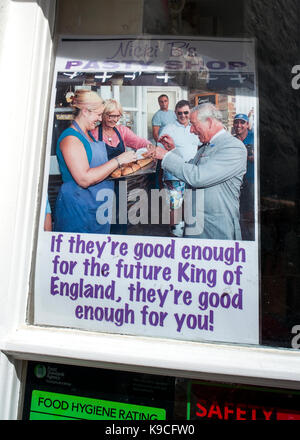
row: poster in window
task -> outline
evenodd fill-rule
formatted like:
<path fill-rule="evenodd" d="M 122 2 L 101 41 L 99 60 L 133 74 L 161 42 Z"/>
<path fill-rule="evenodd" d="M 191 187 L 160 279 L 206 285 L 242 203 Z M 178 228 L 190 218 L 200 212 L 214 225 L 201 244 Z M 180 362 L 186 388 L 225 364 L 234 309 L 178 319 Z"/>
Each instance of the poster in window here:
<path fill-rule="evenodd" d="M 255 344 L 259 342 L 259 293 L 257 193 L 257 96 L 253 40 L 147 37 L 138 38 L 122 37 L 61 38 L 58 46 L 52 90 L 49 122 L 47 151 L 35 273 L 34 324 L 73 328 L 102 332 L 197 341 L 218 341 Z M 200 96 L 214 97 L 214 104 L 210 100 L 194 107 Z"/>

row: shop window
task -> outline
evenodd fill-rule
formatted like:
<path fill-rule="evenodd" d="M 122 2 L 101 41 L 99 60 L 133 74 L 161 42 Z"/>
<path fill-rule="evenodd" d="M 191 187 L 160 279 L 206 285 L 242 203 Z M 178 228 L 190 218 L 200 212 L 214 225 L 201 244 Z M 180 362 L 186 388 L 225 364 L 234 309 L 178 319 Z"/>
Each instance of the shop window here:
<path fill-rule="evenodd" d="M 221 2 L 223 1 L 188 0 L 184 2 L 161 2 L 166 8 L 160 8 L 160 16 L 153 20 L 146 18 L 155 14 L 149 1 L 145 1 L 144 31 L 166 33 L 223 37 L 246 37 L 255 38 L 256 44 L 259 111 L 259 139 L 260 151 L 259 155 L 260 203 L 259 207 L 260 219 L 261 287 L 261 344 L 291 348 L 299 348 L 298 334 L 300 317 L 298 296 L 299 286 L 299 165 L 298 154 L 299 132 L 295 124 L 298 117 L 297 89 L 292 86 L 292 70 L 299 57 L 299 4 L 295 1 L 239 1 Z"/>
<path fill-rule="evenodd" d="M 287 420 L 300 420 L 299 404 L 300 392 L 290 389 L 281 390 L 270 387 L 263 387 L 212 381 L 191 380 L 165 376 L 109 370 L 40 362 L 29 362 L 27 369 L 22 420 L 96 420 L 123 421 L 128 433 L 133 426 L 145 429 L 157 421 L 184 420 L 191 422 L 177 427 L 183 433 L 194 434 L 199 427 L 195 422 L 239 422 L 243 421 L 254 422 L 273 422 Z M 173 426 L 161 424 L 152 425 L 152 434 L 169 434 Z M 121 434 L 121 425 L 107 423 L 106 430 L 120 430 L 109 433 Z M 147 425 L 134 424 L 134 422 L 148 421 Z"/>
<path fill-rule="evenodd" d="M 95 331 L 143 335 L 197 341 L 211 341 L 258 344 L 259 339 L 258 245 L 257 224 L 254 219 L 257 211 L 256 181 L 257 155 L 253 167 L 252 200 L 247 204 L 253 220 L 239 224 L 239 204 L 237 200 L 246 168 L 247 156 L 246 146 L 232 136 L 232 119 L 237 112 L 250 121 L 250 108 L 256 109 L 255 68 L 254 44 L 252 40 L 232 41 L 228 47 L 222 39 L 210 39 L 209 53 L 205 54 L 207 43 L 205 39 L 161 37 L 95 39 L 61 37 L 59 45 L 53 84 L 54 102 L 49 122 L 54 125 L 49 138 L 52 152 L 56 150 L 63 182 L 56 173 L 45 179 L 44 193 L 52 196 L 53 231 L 40 231 L 39 246 L 45 250 L 37 253 L 37 273 L 35 297 L 35 324 L 63 326 Z M 109 158 L 114 172 L 87 188 L 83 188 L 70 171 L 61 150 L 61 133 L 66 134 L 71 143 L 77 132 L 86 137 L 80 125 L 86 121 L 92 143 L 106 141 L 98 145 L 107 155 L 118 148 L 147 152 L 147 147 L 164 154 L 162 135 L 174 131 L 177 149 L 183 156 L 179 163 L 189 168 L 183 173 L 195 175 L 194 157 L 206 168 L 205 162 L 220 149 L 213 141 L 209 147 L 191 129 L 189 109 L 200 102 L 211 105 L 217 131 L 236 147 L 238 166 L 231 171 L 225 152 L 224 167 L 220 168 L 216 159 L 217 181 L 211 184 L 209 179 L 194 185 L 187 180 L 184 195 L 176 190 L 176 197 L 160 179 L 168 181 L 166 171 L 159 170 L 160 158 L 142 156 L 118 170 L 116 158 Z M 103 109 L 100 95 L 106 99 L 102 118 L 96 113 L 90 123 L 91 109 L 83 106 L 81 99 L 86 96 L 98 102 L 98 110 Z M 113 188 L 115 205 L 106 194 L 102 201 L 104 184 Z M 84 199 L 90 192 L 96 191 L 89 203 L 94 206 L 86 211 Z M 258 153 L 254 122 L 251 146 Z M 214 194 L 217 184 L 223 193 L 224 201 Z M 214 209 L 214 222 L 210 222 L 206 209 Z M 220 212 L 210 205 L 213 197 L 220 206 Z M 227 185 L 232 185 L 234 195 L 228 197 Z M 170 120 L 163 127 L 160 122 L 166 115 Z M 219 51 L 227 51 L 225 58 L 218 59 Z M 61 209 L 60 205 L 69 202 L 71 195 L 75 200 Z M 93 221 L 84 226 L 89 215 L 93 215 Z M 86 149 L 87 158 L 93 152 L 92 147 Z M 176 213 L 181 215 L 180 221 L 172 218 Z M 110 147 L 114 135 L 117 146 Z M 59 303 L 61 314 L 54 313 Z M 62 194 L 68 187 L 72 194 Z M 77 60 L 83 52 L 85 60 Z M 227 216 L 223 217 L 222 210 L 227 210 Z M 123 173 L 116 178 L 115 171 Z M 141 137 L 146 131 L 148 139 Z M 123 236 L 121 245 L 118 235 Z"/>
<path fill-rule="evenodd" d="M 222 123 L 229 134 L 236 135 L 234 117 L 241 113 L 254 134 L 254 148 L 250 142 L 245 147 L 249 155 L 255 154 L 255 195 L 250 217 L 241 215 L 242 239 L 234 239 L 226 249 L 226 243 L 210 246 L 209 241 L 198 241 L 198 234 L 193 249 L 180 238 L 168 235 L 170 226 L 162 221 L 162 213 L 156 223 L 148 221 L 153 211 L 142 213 L 140 207 L 133 204 L 147 191 L 157 188 L 157 175 L 151 165 L 133 176 L 140 176 L 136 181 L 127 179 L 132 198 L 123 197 L 136 222 L 126 219 L 126 234 L 119 229 L 114 235 L 127 235 L 117 242 L 115 237 L 102 237 L 103 250 L 97 237 L 78 237 L 79 230 L 66 231 L 74 233 L 63 240 L 57 228 L 40 246 L 47 246 L 52 258 L 48 276 L 55 274 L 48 294 L 53 304 L 64 299 L 67 314 L 78 298 L 89 297 L 95 299 L 93 288 L 80 278 L 72 281 L 60 280 L 58 275 L 71 275 L 71 263 L 91 274 L 91 260 L 72 260 L 69 265 L 65 253 L 59 260 L 61 246 L 68 246 L 68 253 L 86 254 L 97 245 L 102 253 L 106 245 L 114 257 L 118 246 L 118 262 L 113 268 L 119 279 L 135 279 L 115 291 L 115 284 L 97 284 L 101 299 L 116 301 L 115 307 L 89 304 L 76 307 L 74 313 L 80 329 L 94 330 L 105 320 L 106 307 L 115 316 L 106 320 L 114 323 L 99 330 L 117 332 L 128 318 L 129 334 L 170 337 L 196 341 L 210 340 L 298 349 L 299 313 L 298 130 L 294 127 L 297 119 L 296 90 L 291 86 L 292 68 L 297 59 L 299 11 L 296 2 L 289 1 L 289 8 L 284 7 L 280 1 L 273 3 L 271 8 L 267 2 L 215 1 L 157 2 L 161 7 L 153 8 L 153 2 L 144 1 L 144 38 L 111 38 L 100 49 L 104 52 L 96 62 L 91 49 L 91 61 L 80 61 L 80 51 L 88 54 L 92 46 L 90 40 L 76 38 L 79 56 L 69 59 L 65 57 L 74 53 L 73 38 L 61 40 L 62 57 L 59 58 L 53 87 L 56 89 L 50 140 L 52 154 L 49 183 L 45 177 L 44 195 L 48 194 L 54 217 L 57 195 L 62 183 L 54 154 L 60 133 L 73 119 L 67 99 L 78 90 L 84 88 L 97 93 L 106 99 L 112 98 L 120 101 L 125 111 L 118 124 L 126 126 L 149 143 L 156 144 L 149 117 L 149 98 L 151 93 L 171 92 L 174 103 L 185 99 L 190 107 L 203 102 L 213 103 L 221 114 Z M 35 293 L 35 324 L 71 326 L 62 316 L 51 315 L 51 307 L 45 308 L 39 290 L 39 279 Z M 152 260 L 151 268 L 146 264 L 150 258 L 171 258 L 165 265 L 164 281 L 171 281 L 162 293 L 159 287 L 150 285 L 146 288 L 140 282 L 140 269 L 145 277 L 151 277 L 147 271 L 163 269 Z M 172 332 L 166 323 L 170 317 L 165 309 L 147 309 L 155 300 L 162 308 L 172 292 L 173 303 L 177 306 L 181 301 L 187 309 L 180 310 L 176 306 L 172 316 L 176 319 Z M 137 66 L 108 69 L 106 64 L 117 57 L 133 57 Z M 197 291 L 197 313 L 188 308 L 192 301 L 188 283 L 202 283 L 200 292 Z M 187 265 L 174 269 L 175 253 L 179 251 Z M 205 265 L 203 262 L 212 258 L 223 260 L 223 267 Z M 216 336 L 216 310 L 222 309 L 219 325 L 223 331 Z M 180 290 L 166 271 L 175 271 L 180 278 Z M 164 58 L 165 65 L 160 64 L 159 57 L 167 46 L 171 59 Z M 106 273 L 98 260 L 92 271 L 99 271 L 98 277 Z M 233 271 L 227 267 L 233 264 L 224 255 L 235 252 Z M 223 287 L 219 291 L 214 277 L 223 276 Z M 244 311 L 228 320 L 225 311 Z M 197 266 L 194 262 L 198 251 L 204 266 Z M 135 249 L 128 260 L 121 258 L 127 255 L 128 245 Z M 173 237 L 162 246 L 159 237 Z M 129 326 L 136 323 L 137 316 L 141 319 L 141 327 Z M 286 20 L 280 20 L 280 11 L 284 9 Z M 140 303 L 137 309 L 130 309 L 133 302 Z M 195 59 L 202 68 L 194 70 Z M 101 36 L 92 42 L 101 45 Z M 41 259 L 36 268 L 46 266 Z M 126 301 L 118 308 L 126 291 Z M 161 38 L 146 35 L 161 33 Z M 262 17 L 268 17 L 268 28 Z M 246 279 L 246 295 L 242 283 Z M 180 334 L 185 326 L 188 333 Z M 141 63 L 140 53 L 145 53 Z"/>

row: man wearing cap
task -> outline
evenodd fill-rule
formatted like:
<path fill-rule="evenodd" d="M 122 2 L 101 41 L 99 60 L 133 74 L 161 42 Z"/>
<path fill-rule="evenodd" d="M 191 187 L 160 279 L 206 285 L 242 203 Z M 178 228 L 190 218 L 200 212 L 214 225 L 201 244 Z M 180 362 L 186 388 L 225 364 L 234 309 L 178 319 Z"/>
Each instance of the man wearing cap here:
<path fill-rule="evenodd" d="M 188 185 L 192 189 L 195 196 L 190 199 L 195 215 L 196 221 L 192 224 L 185 226 L 184 236 L 207 239 L 218 239 L 237 240 L 241 239 L 239 204 L 240 189 L 246 169 L 247 153 L 245 146 L 241 141 L 230 134 L 223 128 L 222 115 L 212 103 L 204 103 L 192 109 L 190 114 L 191 132 L 197 135 L 202 145 L 193 159 L 185 163 L 174 147 L 174 142 L 170 136 L 162 136 L 159 140 L 169 151 L 157 146 L 153 153 L 154 157 L 162 159 L 162 168 L 170 172 Z M 198 198 L 198 189 L 202 189 L 202 205 L 197 206 Z"/>
<path fill-rule="evenodd" d="M 247 149 L 247 170 L 243 180 L 243 184 L 241 189 L 240 206 L 240 210 L 241 220 L 240 218 L 242 237 L 245 240 L 254 240 L 254 134 L 249 128 L 249 117 L 245 114 L 240 113 L 235 115 L 233 125 L 236 139 L 237 138 L 243 142 Z"/>

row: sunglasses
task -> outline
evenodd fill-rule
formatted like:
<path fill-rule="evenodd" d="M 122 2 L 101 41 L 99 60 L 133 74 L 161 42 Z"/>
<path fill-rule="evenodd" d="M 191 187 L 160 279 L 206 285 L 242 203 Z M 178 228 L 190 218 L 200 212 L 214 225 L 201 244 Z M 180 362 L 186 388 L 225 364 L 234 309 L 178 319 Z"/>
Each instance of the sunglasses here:
<path fill-rule="evenodd" d="M 187 111 L 182 111 L 184 112 L 178 111 L 177 114 L 181 116 L 182 115 L 187 115 L 191 112 Z"/>

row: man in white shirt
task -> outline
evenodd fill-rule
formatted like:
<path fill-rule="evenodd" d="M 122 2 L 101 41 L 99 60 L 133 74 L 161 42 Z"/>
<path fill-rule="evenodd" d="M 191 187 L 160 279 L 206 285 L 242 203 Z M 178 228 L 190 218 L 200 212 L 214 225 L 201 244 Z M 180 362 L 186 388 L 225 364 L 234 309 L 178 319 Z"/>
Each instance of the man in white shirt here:
<path fill-rule="evenodd" d="M 180 100 L 175 107 L 176 120 L 174 123 L 166 125 L 161 132 L 161 136 L 168 135 L 173 139 L 176 151 L 182 158 L 183 162 L 187 162 L 195 156 L 200 143 L 197 135 L 191 133 L 190 114 L 190 103 L 186 100 Z M 170 202 L 170 234 L 181 237 L 183 234 L 184 223 L 182 219 L 182 207 L 184 198 L 185 182 L 184 182 L 166 170 L 163 171 L 163 185 L 168 193 L 168 198 Z"/>

